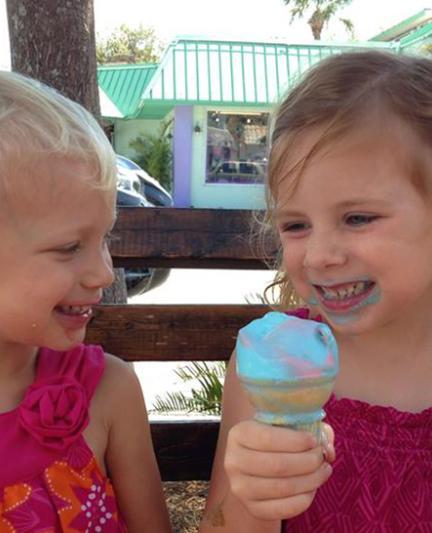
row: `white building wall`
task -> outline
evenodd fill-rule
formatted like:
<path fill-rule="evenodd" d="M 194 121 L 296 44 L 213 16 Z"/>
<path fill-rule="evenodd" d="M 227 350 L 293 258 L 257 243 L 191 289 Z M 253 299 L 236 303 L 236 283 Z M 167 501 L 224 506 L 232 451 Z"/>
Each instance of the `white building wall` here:
<path fill-rule="evenodd" d="M 114 137 L 114 143 L 115 151 L 120 154 L 133 159 L 135 154 L 135 152 L 129 143 L 142 134 L 146 134 L 159 135 L 161 124 L 160 120 L 141 119 L 139 120 L 115 120 Z"/>

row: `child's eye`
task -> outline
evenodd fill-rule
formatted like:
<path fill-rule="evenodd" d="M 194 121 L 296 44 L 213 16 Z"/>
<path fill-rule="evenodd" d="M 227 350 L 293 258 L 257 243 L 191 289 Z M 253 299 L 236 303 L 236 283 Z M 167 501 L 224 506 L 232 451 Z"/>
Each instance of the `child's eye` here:
<path fill-rule="evenodd" d="M 354 214 L 350 214 L 345 217 L 345 222 L 349 225 L 355 227 L 361 226 L 369 224 L 379 218 L 377 215 L 364 214 L 360 213 L 356 213 Z"/>
<path fill-rule="evenodd" d="M 286 232 L 291 233 L 298 233 L 306 230 L 309 229 L 309 225 L 305 222 L 294 221 L 296 222 L 291 222 L 285 223 L 280 225 L 280 231 L 284 233 Z"/>
<path fill-rule="evenodd" d="M 73 254 L 80 250 L 81 248 L 81 243 L 79 242 L 75 242 L 62 247 L 57 249 L 56 252 L 58 252 L 62 254 Z"/>

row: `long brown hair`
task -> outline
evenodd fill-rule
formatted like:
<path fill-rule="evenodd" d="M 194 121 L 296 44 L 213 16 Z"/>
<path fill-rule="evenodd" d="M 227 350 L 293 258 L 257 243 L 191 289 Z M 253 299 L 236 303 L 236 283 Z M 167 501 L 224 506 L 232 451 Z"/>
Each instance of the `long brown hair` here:
<path fill-rule="evenodd" d="M 357 52 L 349 52 L 329 57 L 310 69 L 301 82 L 290 92 L 278 108 L 273 121 L 266 193 L 267 211 L 262 225 L 263 239 L 269 230 L 276 232 L 273 217 L 280 182 L 295 173 L 297 179 L 308 162 L 319 150 L 368 121 L 396 120 L 408 127 L 422 146 L 432 147 L 432 61 L 421 57 L 405 56 L 375 50 Z M 272 289 L 280 290 L 278 308 L 285 309 L 299 302 L 288 277 L 281 267 L 280 256 L 276 265 L 278 272 L 274 281 L 266 290 L 266 297 Z M 305 133 L 319 128 L 320 133 L 314 145 L 303 159 L 291 162 L 289 155 L 295 153 L 299 137 Z M 432 189 L 432 176 L 425 175 L 424 166 L 416 164 L 417 172 L 413 178 L 423 191 Z"/>

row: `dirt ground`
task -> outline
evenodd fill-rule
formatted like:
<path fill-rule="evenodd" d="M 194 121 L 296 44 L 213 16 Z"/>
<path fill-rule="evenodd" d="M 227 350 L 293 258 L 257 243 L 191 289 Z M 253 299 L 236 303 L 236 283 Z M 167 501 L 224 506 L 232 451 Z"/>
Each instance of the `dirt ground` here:
<path fill-rule="evenodd" d="M 164 482 L 163 485 L 174 533 L 197 533 L 199 524 L 205 504 L 208 487 L 208 482 L 200 481 L 189 481 L 185 482 Z"/>

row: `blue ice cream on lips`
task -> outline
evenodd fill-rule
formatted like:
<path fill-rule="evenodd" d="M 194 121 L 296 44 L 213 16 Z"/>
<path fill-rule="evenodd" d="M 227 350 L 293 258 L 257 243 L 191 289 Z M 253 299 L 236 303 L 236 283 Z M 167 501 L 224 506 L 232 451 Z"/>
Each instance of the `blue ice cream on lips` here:
<path fill-rule="evenodd" d="M 303 319 L 277 312 L 269 312 L 263 317 L 252 322 L 240 330 L 236 345 L 237 373 L 251 401 L 256 408 L 256 418 L 261 421 L 273 424 L 318 431 L 318 426 L 324 415 L 322 407 L 330 396 L 338 371 L 338 350 L 336 341 L 329 327 L 325 324 L 310 320 Z"/>

